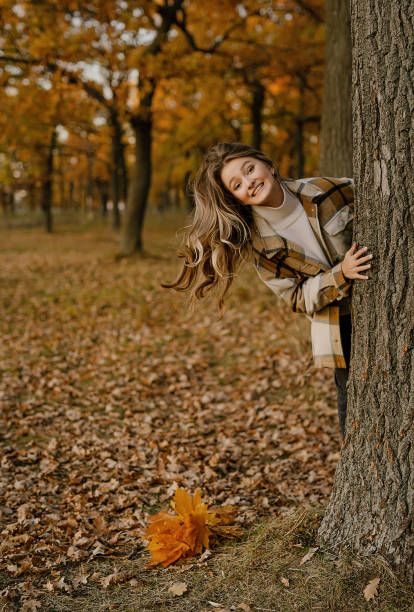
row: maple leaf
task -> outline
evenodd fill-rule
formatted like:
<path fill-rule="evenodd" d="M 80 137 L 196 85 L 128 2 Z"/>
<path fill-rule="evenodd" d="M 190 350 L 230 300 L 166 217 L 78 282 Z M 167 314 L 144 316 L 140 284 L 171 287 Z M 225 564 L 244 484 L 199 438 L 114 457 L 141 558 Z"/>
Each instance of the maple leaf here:
<path fill-rule="evenodd" d="M 162 511 L 151 517 L 145 535 L 149 542 L 147 547 L 151 555 L 149 567 L 161 564 L 166 567 L 181 558 L 193 556 L 202 552 L 203 548 L 209 549 L 210 524 L 215 531 L 221 523 L 227 524 L 230 520 L 228 507 L 209 512 L 207 505 L 202 502 L 200 489 L 197 489 L 193 497 L 185 489 L 177 488 L 171 504 L 177 515 L 173 515 Z"/>

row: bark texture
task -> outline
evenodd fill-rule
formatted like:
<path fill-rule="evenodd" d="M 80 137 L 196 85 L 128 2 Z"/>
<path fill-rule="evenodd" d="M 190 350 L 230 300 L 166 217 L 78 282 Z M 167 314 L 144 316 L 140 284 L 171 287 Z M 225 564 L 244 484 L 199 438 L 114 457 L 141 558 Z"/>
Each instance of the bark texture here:
<path fill-rule="evenodd" d="M 414 199 L 413 190 L 414 148 L 412 125 L 414 60 L 414 6 L 411 0 L 352 0 L 354 159 L 356 194 L 355 239 L 373 253 L 372 280 L 354 282 L 352 308 L 353 330 L 351 365 L 348 393 L 347 431 L 329 505 L 319 533 L 321 543 L 330 547 L 349 547 L 361 553 L 381 553 L 405 578 L 414 579 L 414 277 Z"/>
<path fill-rule="evenodd" d="M 321 138 L 321 173 L 325 176 L 352 177 L 352 106 L 351 99 L 352 95 L 351 86 L 352 65 L 351 44 L 351 32 L 349 2 L 342 0 L 326 0 L 326 45 L 323 104 Z"/>

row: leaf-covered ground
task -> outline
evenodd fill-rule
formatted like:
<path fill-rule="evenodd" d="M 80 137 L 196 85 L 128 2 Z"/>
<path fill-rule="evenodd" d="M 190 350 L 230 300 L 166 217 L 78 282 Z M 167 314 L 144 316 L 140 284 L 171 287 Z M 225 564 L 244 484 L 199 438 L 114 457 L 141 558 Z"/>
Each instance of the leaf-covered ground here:
<path fill-rule="evenodd" d="M 115 261 L 116 239 L 108 229 L 58 232 L 48 237 L 39 229 L 3 229 L 0 233 L 1 364 L 0 401 L 1 406 L 0 551 L 2 582 L 23 593 L 60 591 L 75 593 L 82 580 L 63 581 L 65 567 L 82 568 L 97 558 L 126 558 L 137 550 L 149 514 L 166 507 L 177 485 L 192 491 L 199 486 L 208 504 L 236 504 L 239 522 L 246 527 L 291 508 L 326 504 L 340 447 L 336 410 L 336 395 L 332 369 L 317 370 L 312 363 L 307 319 L 292 313 L 259 281 L 253 268 L 246 265 L 233 286 L 225 315 L 220 319 L 213 300 L 200 304 L 193 314 L 188 311 L 183 295 L 160 288 L 160 282 L 173 279 L 178 269 L 173 250 L 175 228 L 183 219 L 153 218 L 145 237 L 148 257 Z"/>

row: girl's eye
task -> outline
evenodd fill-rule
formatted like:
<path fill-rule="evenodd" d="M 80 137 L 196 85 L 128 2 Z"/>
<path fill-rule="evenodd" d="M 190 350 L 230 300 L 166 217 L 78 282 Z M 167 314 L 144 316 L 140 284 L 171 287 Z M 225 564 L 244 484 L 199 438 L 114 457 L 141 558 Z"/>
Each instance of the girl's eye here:
<path fill-rule="evenodd" d="M 239 188 L 240 184 L 237 184 L 234 186 L 234 190 L 237 190 Z"/>
<path fill-rule="evenodd" d="M 254 169 L 254 165 L 251 165 L 248 170 L 248 173 L 252 173 L 250 172 Z"/>

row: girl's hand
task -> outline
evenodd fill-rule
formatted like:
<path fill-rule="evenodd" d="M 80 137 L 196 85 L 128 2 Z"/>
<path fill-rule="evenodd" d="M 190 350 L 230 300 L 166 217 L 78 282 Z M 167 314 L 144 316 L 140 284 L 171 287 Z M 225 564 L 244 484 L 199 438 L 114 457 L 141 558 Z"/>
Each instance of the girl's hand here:
<path fill-rule="evenodd" d="M 371 263 L 366 264 L 364 263 L 370 260 L 373 256 L 372 254 L 366 255 L 368 247 L 363 247 L 356 251 L 357 243 L 353 243 L 350 249 L 346 253 L 341 265 L 342 271 L 345 278 L 352 279 L 368 279 L 371 277 L 360 274 L 361 271 L 371 268 Z"/>

